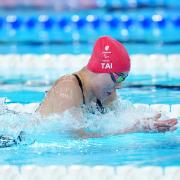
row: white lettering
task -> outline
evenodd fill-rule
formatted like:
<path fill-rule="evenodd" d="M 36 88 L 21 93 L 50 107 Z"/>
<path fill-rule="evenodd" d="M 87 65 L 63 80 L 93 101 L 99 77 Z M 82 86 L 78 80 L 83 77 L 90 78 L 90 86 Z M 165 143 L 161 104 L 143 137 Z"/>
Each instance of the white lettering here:
<path fill-rule="evenodd" d="M 112 63 L 101 63 L 102 69 L 112 69 Z"/>
<path fill-rule="evenodd" d="M 104 69 L 106 63 L 101 63 L 102 69 Z"/>

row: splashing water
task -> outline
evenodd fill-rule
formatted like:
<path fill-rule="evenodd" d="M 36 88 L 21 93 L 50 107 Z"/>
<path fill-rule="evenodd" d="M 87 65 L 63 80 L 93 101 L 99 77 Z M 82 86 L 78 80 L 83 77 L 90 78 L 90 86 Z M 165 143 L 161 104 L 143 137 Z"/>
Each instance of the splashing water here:
<path fill-rule="evenodd" d="M 31 143 L 33 138 L 37 140 L 41 138 L 39 137 L 50 135 L 61 134 L 72 135 L 71 131 L 79 129 L 84 129 L 89 132 L 94 132 L 104 134 L 112 134 L 121 131 L 134 125 L 138 119 L 140 120 L 146 117 L 150 117 L 155 116 L 156 112 L 146 108 L 141 109 L 135 108 L 131 102 L 124 100 L 120 99 L 114 102 L 115 110 L 107 110 L 107 113 L 101 115 L 97 110 L 93 113 L 86 113 L 83 119 L 79 121 L 73 117 L 73 115 L 67 111 L 60 115 L 54 115 L 47 118 L 42 119 L 39 115 L 35 114 L 21 113 L 17 113 L 8 109 L 5 103 L 4 104 L 5 99 L 1 99 L 0 104 L 0 134 L 5 135 L 10 135 L 16 138 L 21 131 L 25 131 L 27 136 L 32 137 L 25 139 L 30 139 Z M 164 114 L 163 118 L 167 118 Z M 142 123 L 143 126 L 143 120 Z"/>

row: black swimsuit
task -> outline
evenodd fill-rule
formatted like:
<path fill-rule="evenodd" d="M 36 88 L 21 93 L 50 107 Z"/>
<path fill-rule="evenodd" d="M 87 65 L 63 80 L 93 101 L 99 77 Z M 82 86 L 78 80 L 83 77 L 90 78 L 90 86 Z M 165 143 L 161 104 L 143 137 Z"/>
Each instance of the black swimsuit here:
<path fill-rule="evenodd" d="M 82 92 L 83 99 L 83 103 L 85 106 L 85 98 L 82 84 L 81 80 L 77 74 L 73 74 L 76 78 L 80 87 L 80 88 Z M 99 112 L 104 113 L 105 113 L 105 109 L 102 105 L 101 101 L 98 99 L 97 98 L 96 105 L 96 106 Z"/>

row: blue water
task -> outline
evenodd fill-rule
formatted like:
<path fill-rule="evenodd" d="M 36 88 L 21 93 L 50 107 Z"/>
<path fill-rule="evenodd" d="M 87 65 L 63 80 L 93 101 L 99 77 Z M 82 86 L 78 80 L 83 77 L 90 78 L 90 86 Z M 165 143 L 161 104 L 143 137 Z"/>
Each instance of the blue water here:
<path fill-rule="evenodd" d="M 71 165 L 75 164 L 86 165 L 114 165 L 112 166 L 121 165 L 126 165 L 128 164 L 141 166 L 152 165 L 164 167 L 167 166 L 180 166 L 180 131 L 178 129 L 174 132 L 162 134 L 145 133 L 128 134 L 102 138 L 89 139 L 85 140 L 81 139 L 79 140 L 68 137 L 64 137 L 63 135 L 47 134 L 36 137 L 36 142 L 32 145 L 23 145 L 15 147 L 10 148 L 0 149 L 0 164 L 24 165 L 29 164 L 33 164 L 45 166 L 48 165 Z"/>
<path fill-rule="evenodd" d="M 179 127 L 175 132 L 161 133 L 139 133 L 109 136 L 102 138 L 76 139 L 62 129 L 57 131 L 58 123 L 56 122 L 43 127 L 39 126 L 32 127 L 32 131 L 28 129 L 24 142 L 17 146 L 1 149 L 0 150 L 0 164 L 8 164 L 22 166 L 20 165 L 33 164 L 45 166 L 48 165 L 69 165 L 76 164 L 93 166 L 94 165 L 110 165 L 114 166 L 119 165 L 126 165 L 128 164 L 141 166 L 154 165 L 163 167 L 170 166 L 180 166 L 180 132 Z M 118 95 L 122 98 L 132 102 L 133 103 L 144 103 L 151 104 L 155 103 L 176 104 L 180 104 L 180 95 L 179 90 L 154 88 L 152 87 L 134 88 L 126 87 L 128 83 L 126 83 L 124 88 L 118 91 Z M 17 81 L 9 81 L 9 83 L 0 85 L 0 97 L 6 97 L 11 101 L 7 103 L 20 103 L 24 104 L 36 102 L 41 102 L 45 94 L 45 90 L 49 89 L 51 85 L 31 86 L 23 85 L 23 81 L 15 79 Z M 0 116 L 1 120 L 11 124 L 18 124 L 25 119 L 25 115 L 21 114 L 17 115 L 10 114 L 12 115 L 1 114 Z M 111 115 L 112 125 L 116 117 Z M 143 84 L 143 77 L 137 77 L 141 80 L 141 84 Z M 131 84 L 131 78 L 127 81 Z M 176 80 L 174 80 L 174 84 L 178 84 Z M 144 78 L 144 82 L 146 82 L 146 78 Z M 7 125 L 3 126 L 7 129 Z M 4 131 L 9 133 L 9 130 Z M 3 127 L 0 128 L 2 131 Z"/>

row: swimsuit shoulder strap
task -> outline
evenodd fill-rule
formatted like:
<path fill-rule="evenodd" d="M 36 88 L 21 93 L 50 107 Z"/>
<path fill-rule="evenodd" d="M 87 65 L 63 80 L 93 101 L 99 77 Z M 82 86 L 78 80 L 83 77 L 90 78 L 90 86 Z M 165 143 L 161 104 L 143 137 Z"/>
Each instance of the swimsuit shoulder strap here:
<path fill-rule="evenodd" d="M 83 98 L 83 104 L 85 104 L 85 98 L 83 89 L 82 82 L 78 75 L 77 74 L 73 74 L 76 78 L 81 89 Z M 97 98 L 96 104 L 97 108 L 101 113 L 105 113 L 105 110 L 100 100 L 98 99 Z"/>
<path fill-rule="evenodd" d="M 100 100 L 98 99 L 97 98 L 96 104 L 97 108 L 101 113 L 105 113 L 105 109 L 102 104 Z"/>
<path fill-rule="evenodd" d="M 85 104 L 85 99 L 83 89 L 82 82 L 78 75 L 77 74 L 73 74 L 76 78 L 81 89 L 83 98 L 83 104 Z"/>

